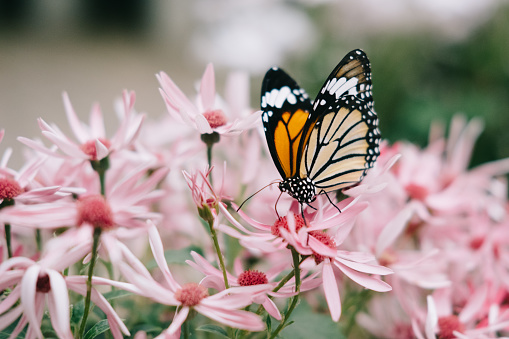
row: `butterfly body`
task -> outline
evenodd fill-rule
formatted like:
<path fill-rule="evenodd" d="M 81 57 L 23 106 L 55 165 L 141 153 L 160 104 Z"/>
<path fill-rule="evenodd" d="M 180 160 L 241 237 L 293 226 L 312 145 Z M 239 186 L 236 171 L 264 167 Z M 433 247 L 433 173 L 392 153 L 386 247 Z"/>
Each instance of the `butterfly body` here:
<path fill-rule="evenodd" d="M 273 160 L 283 179 L 279 186 L 280 190 L 287 193 L 301 203 L 310 203 L 315 200 L 317 195 L 352 186 L 361 181 L 368 169 L 372 167 L 379 153 L 380 134 L 378 128 L 378 119 L 373 107 L 370 63 L 363 51 L 355 50 L 346 55 L 331 73 L 322 87 L 313 103 L 304 90 L 299 87 L 296 82 L 281 69 L 273 68 L 267 72 L 262 85 L 261 107 L 263 111 L 262 120 L 269 150 Z"/>

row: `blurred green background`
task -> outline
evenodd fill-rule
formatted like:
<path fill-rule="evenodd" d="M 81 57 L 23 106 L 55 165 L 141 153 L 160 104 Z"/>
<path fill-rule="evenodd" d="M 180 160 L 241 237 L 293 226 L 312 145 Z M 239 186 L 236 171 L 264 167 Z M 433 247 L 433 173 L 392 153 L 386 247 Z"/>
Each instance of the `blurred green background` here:
<path fill-rule="evenodd" d="M 257 109 L 260 83 L 265 70 L 274 64 L 284 67 L 313 96 L 337 62 L 351 49 L 360 48 L 366 51 L 372 63 L 375 102 L 383 136 L 392 142 L 403 139 L 425 146 L 431 121 L 440 120 L 447 125 L 453 115 L 460 113 L 470 117 L 481 117 L 485 123 L 485 130 L 475 148 L 473 165 L 509 156 L 509 6 L 507 1 L 480 1 L 364 0 L 355 2 L 318 0 L 308 1 L 258 0 L 235 1 L 231 0 L 205 1 L 82 0 L 42 2 L 26 0 L 0 0 L 0 127 L 7 131 L 2 149 L 8 146 L 21 149 L 15 138 L 19 135 L 31 137 L 40 135 L 35 119 L 40 116 L 56 123 L 65 131 L 67 127 L 60 92 L 67 90 L 78 114 L 85 119 L 93 101 L 100 101 L 105 113 L 112 113 L 112 101 L 125 88 L 137 91 L 137 109 L 155 118 L 165 113 L 154 74 L 164 69 L 186 93 L 194 94 L 194 87 L 209 60 L 215 63 L 218 90 L 220 94 L 227 72 L 234 70 L 247 70 L 252 76 L 252 106 Z M 12 159 L 17 166 L 23 162 L 18 159 Z"/>

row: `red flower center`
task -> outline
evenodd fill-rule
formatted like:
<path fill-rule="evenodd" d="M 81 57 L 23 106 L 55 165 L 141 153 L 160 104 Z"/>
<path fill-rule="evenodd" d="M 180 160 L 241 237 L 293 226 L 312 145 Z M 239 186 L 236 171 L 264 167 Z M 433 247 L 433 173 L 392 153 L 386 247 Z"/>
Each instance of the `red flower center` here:
<path fill-rule="evenodd" d="M 88 223 L 94 227 L 104 228 L 108 228 L 114 226 L 113 213 L 109 205 L 103 196 L 97 194 L 83 197 L 78 200 L 78 216 L 77 225 L 80 226 L 84 223 Z"/>
<path fill-rule="evenodd" d="M 283 217 L 278 219 L 271 228 L 271 233 L 276 236 L 281 237 L 280 228 L 286 229 L 284 230 L 289 231 L 288 223 L 287 218 L 286 216 Z M 295 224 L 296 232 L 298 232 L 302 227 L 306 226 L 306 225 L 301 215 L 294 215 Z"/>
<path fill-rule="evenodd" d="M 97 152 L 95 142 L 95 138 L 94 140 L 90 140 L 81 145 L 80 148 L 83 152 L 89 156 L 91 160 L 97 160 Z M 108 139 L 98 138 L 99 141 L 105 146 L 109 149 L 111 145 L 111 143 Z"/>
<path fill-rule="evenodd" d="M 45 273 L 38 277 L 36 284 L 36 291 L 42 293 L 48 293 L 51 289 L 49 275 Z"/>
<path fill-rule="evenodd" d="M 480 237 L 476 237 L 471 240 L 469 246 L 470 244 L 470 248 L 474 250 L 477 250 L 483 245 L 484 241 L 484 237 L 478 236 Z"/>
<path fill-rule="evenodd" d="M 238 277 L 238 283 L 242 286 L 249 286 L 261 284 L 267 284 L 268 280 L 266 274 L 262 272 L 255 270 L 248 270 L 241 273 Z"/>
<path fill-rule="evenodd" d="M 17 196 L 23 192 L 23 190 L 16 181 L 8 178 L 3 177 L 5 178 L 0 178 L 0 199 L 12 199 Z"/>
<path fill-rule="evenodd" d="M 429 190 L 425 187 L 421 185 L 410 183 L 405 188 L 409 196 L 413 199 L 420 200 L 424 200 L 427 196 L 429 194 Z"/>
<path fill-rule="evenodd" d="M 394 325 L 393 334 L 393 338 L 396 339 L 411 339 L 415 338 L 415 335 L 412 328 L 410 324 L 409 324 L 399 323 L 401 324 L 396 324 Z"/>
<path fill-rule="evenodd" d="M 216 110 L 204 112 L 203 115 L 207 120 L 211 128 L 216 128 L 227 124 L 227 119 L 223 111 L 219 109 Z"/>
<path fill-rule="evenodd" d="M 205 298 L 209 295 L 206 288 L 202 286 L 195 283 L 187 283 L 180 289 L 175 293 L 175 298 L 185 306 L 191 307 L 199 304 L 201 300 Z"/>
<path fill-rule="evenodd" d="M 437 338 L 440 339 L 452 339 L 457 337 L 453 333 L 453 331 L 458 331 L 456 332 L 464 333 L 465 329 L 464 325 L 459 321 L 458 317 L 454 315 L 449 315 L 451 316 L 439 317 L 438 322 L 439 332 Z"/>
<path fill-rule="evenodd" d="M 319 241 L 328 247 L 332 249 L 336 249 L 336 244 L 334 240 L 331 236 L 324 232 L 320 231 L 311 231 L 308 235 L 312 236 Z M 313 251 L 313 254 L 316 264 L 320 264 L 325 258 L 324 256 L 320 254 Z"/>

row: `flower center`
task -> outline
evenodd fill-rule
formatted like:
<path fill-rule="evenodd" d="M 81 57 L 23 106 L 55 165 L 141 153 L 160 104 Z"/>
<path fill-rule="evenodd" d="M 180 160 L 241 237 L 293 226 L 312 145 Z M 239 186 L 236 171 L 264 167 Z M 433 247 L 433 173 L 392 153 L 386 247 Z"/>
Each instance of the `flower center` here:
<path fill-rule="evenodd" d="M 280 228 L 286 229 L 284 230 L 289 231 L 288 222 L 287 217 L 285 216 L 283 217 L 278 219 L 271 228 L 271 233 L 276 236 L 281 237 Z M 302 227 L 306 226 L 306 225 L 301 215 L 294 215 L 295 224 L 296 232 L 298 232 Z"/>
<path fill-rule="evenodd" d="M 311 231 L 308 235 L 312 236 L 319 241 L 328 247 L 332 249 L 336 249 L 336 244 L 334 240 L 331 236 L 326 233 L 322 231 Z M 324 256 L 320 254 L 313 251 L 313 254 L 316 264 L 320 264 L 325 258 Z"/>
<path fill-rule="evenodd" d="M 36 284 L 36 291 L 42 293 L 48 293 L 51 289 L 49 275 L 45 273 L 38 277 Z"/>
<path fill-rule="evenodd" d="M 91 195 L 79 198 L 78 203 L 78 216 L 77 225 L 80 226 L 84 223 L 88 223 L 94 227 L 104 228 L 108 228 L 114 225 L 113 217 L 113 213 L 109 205 L 103 196 L 97 194 L 95 195 Z"/>
<path fill-rule="evenodd" d="M 175 293 L 175 297 L 178 301 L 182 303 L 183 306 L 191 307 L 199 304 L 201 300 L 205 298 L 209 295 L 206 288 L 202 286 L 195 283 L 189 283 L 185 285 Z"/>
<path fill-rule="evenodd" d="M 90 140 L 81 145 L 80 148 L 83 152 L 89 156 L 91 160 L 97 160 L 97 152 L 95 142 L 95 138 L 94 140 Z M 103 138 L 98 138 L 99 141 L 105 146 L 109 149 L 112 143 L 108 140 Z"/>
<path fill-rule="evenodd" d="M 401 324 L 396 324 L 394 325 L 393 334 L 393 338 L 398 339 L 411 339 L 415 338 L 415 336 L 412 328 L 410 324 L 399 323 Z"/>
<path fill-rule="evenodd" d="M 459 321 L 458 317 L 454 315 L 449 315 L 451 316 L 440 317 L 438 320 L 439 332 L 437 338 L 440 339 L 451 339 L 457 337 L 453 333 L 453 331 L 458 331 L 456 332 L 464 333 L 465 329 L 464 325 Z"/>
<path fill-rule="evenodd" d="M 412 199 L 419 200 L 423 200 L 428 196 L 429 192 L 429 191 L 426 187 L 417 184 L 411 183 L 412 184 L 408 184 L 405 188 L 408 194 Z"/>
<path fill-rule="evenodd" d="M 11 199 L 17 196 L 23 192 L 23 190 L 16 181 L 13 180 L 8 178 L 0 178 L 0 199 Z"/>
<path fill-rule="evenodd" d="M 204 112 L 203 115 L 207 120 L 211 128 L 216 128 L 227 124 L 227 119 L 223 111 L 219 109 L 216 110 Z"/>
<path fill-rule="evenodd" d="M 249 286 L 261 284 L 267 284 L 268 280 L 266 274 L 262 272 L 255 270 L 248 270 L 241 273 L 238 277 L 238 283 L 242 286 Z"/>

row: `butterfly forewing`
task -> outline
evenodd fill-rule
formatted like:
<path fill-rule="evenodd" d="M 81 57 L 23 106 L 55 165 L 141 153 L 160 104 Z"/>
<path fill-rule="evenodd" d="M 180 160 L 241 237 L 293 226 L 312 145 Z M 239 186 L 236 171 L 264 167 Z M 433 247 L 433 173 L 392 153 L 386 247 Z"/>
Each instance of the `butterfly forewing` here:
<path fill-rule="evenodd" d="M 347 95 L 339 98 L 331 109 L 325 111 L 315 124 L 310 132 L 309 138 L 305 147 L 300 169 L 300 176 L 309 178 L 315 185 L 317 194 L 347 187 L 357 183 L 362 179 L 368 169 L 372 167 L 379 154 L 379 146 L 380 134 L 378 128 L 378 120 L 376 114 L 367 108 L 367 104 L 353 95 Z"/>
<path fill-rule="evenodd" d="M 300 160 L 302 153 L 299 147 L 303 134 L 303 128 L 307 121 L 312 108 L 310 100 L 304 90 L 300 88 L 294 80 L 279 68 L 272 68 L 266 74 L 262 84 L 261 101 L 262 115 L 262 119 L 268 146 L 273 160 L 278 170 L 283 178 L 288 178 L 294 176 L 298 171 Z"/>
<path fill-rule="evenodd" d="M 328 110 L 331 105 L 342 96 L 352 95 L 362 100 L 368 110 L 373 110 L 373 106 L 371 72 L 371 66 L 366 54 L 361 50 L 357 49 L 348 53 L 339 63 L 331 73 L 323 85 L 314 102 L 313 108 L 316 118 L 323 114 L 323 110 Z"/>

